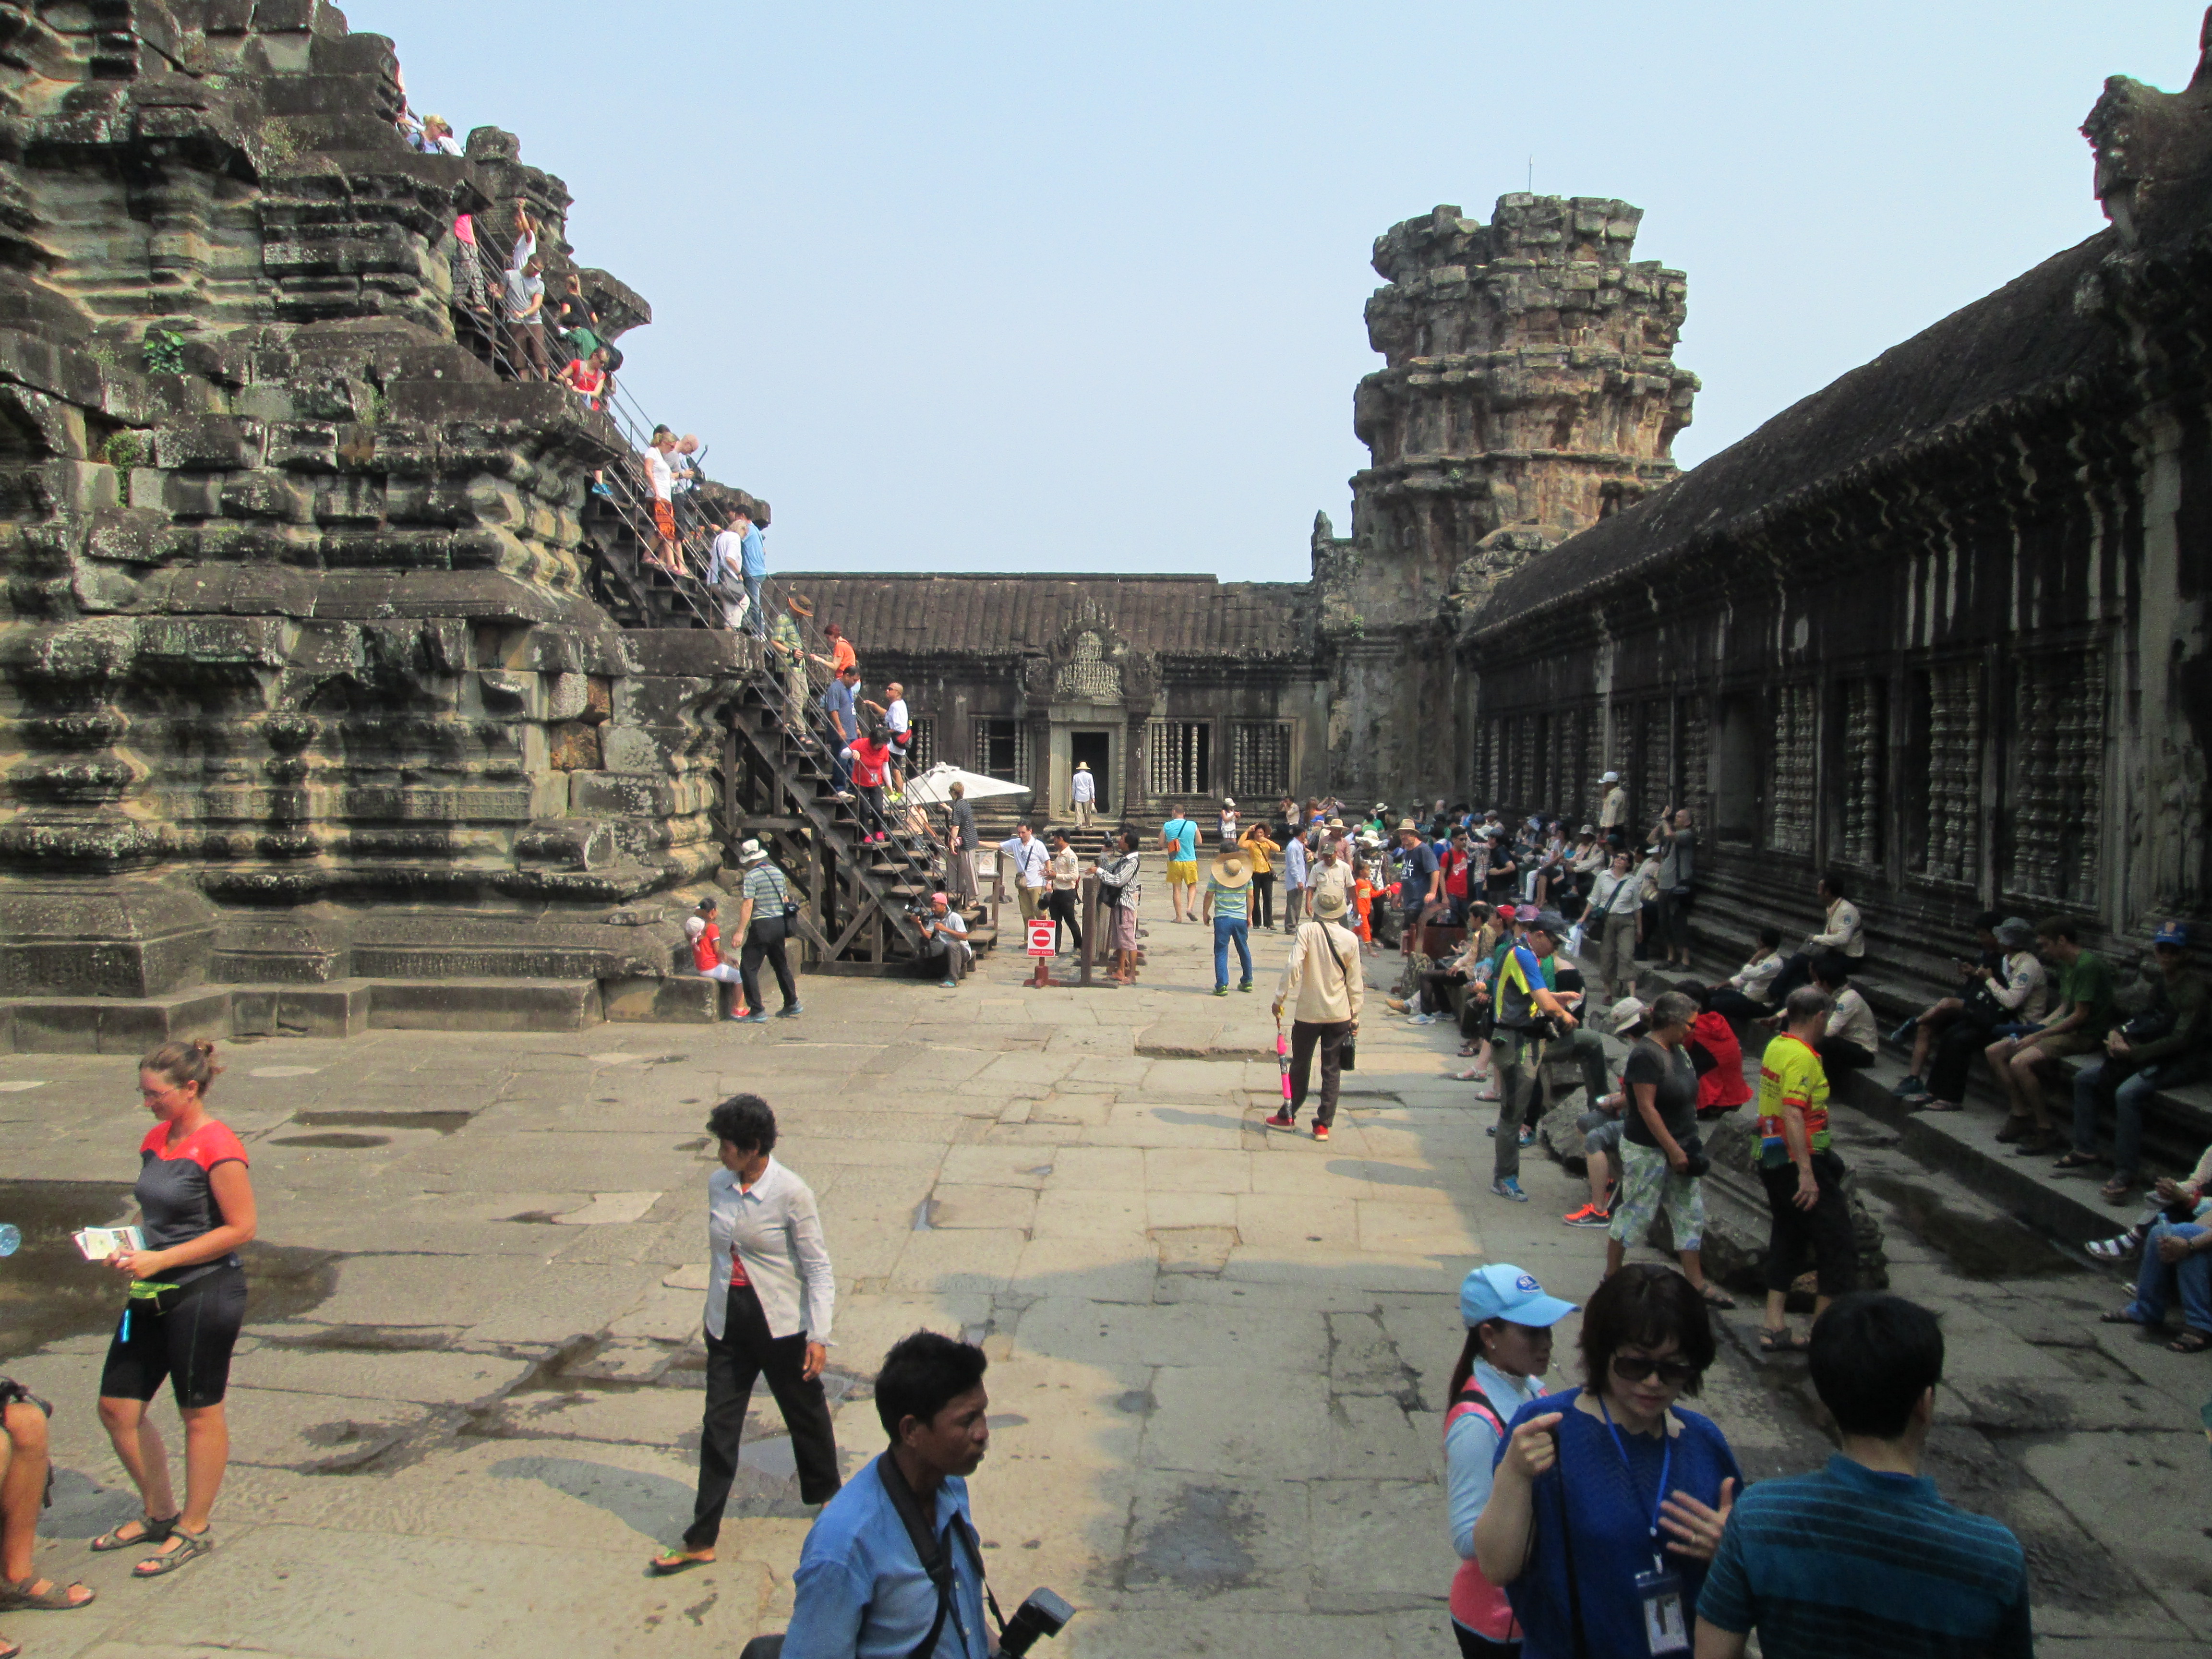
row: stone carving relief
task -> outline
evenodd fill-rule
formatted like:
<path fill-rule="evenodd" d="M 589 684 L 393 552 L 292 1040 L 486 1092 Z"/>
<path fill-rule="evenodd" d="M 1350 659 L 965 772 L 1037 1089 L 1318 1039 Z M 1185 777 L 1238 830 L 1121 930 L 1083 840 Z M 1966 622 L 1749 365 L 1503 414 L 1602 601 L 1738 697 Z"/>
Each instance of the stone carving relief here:
<path fill-rule="evenodd" d="M 1812 684 L 1784 686 L 1776 692 L 1768 844 L 1772 850 L 1809 854 L 1813 849 L 1817 773 L 1817 690 Z"/>
<path fill-rule="evenodd" d="M 1983 727 L 1983 675 L 1979 665 L 1968 663 L 1934 668 L 1924 676 L 1927 729 L 1926 823 L 1920 846 L 1911 850 L 1916 869 L 1933 879 L 1972 884 L 1979 879 Z"/>
<path fill-rule="evenodd" d="M 1845 684 L 1844 780 L 1844 825 L 1840 855 L 1845 861 L 1866 866 L 1877 866 L 1882 859 L 1882 787 L 1887 757 L 1884 684 L 1876 679 L 1856 679 Z"/>
<path fill-rule="evenodd" d="M 1120 666 L 1107 659 L 1106 643 L 1097 632 L 1086 630 L 1077 635 L 1067 657 L 1058 667 L 1053 690 L 1055 701 L 1087 702 L 1096 704 L 1117 704 L 1122 702 L 1122 678 Z"/>
<path fill-rule="evenodd" d="M 2032 659 L 2018 667 L 2011 730 L 2014 742 L 2010 848 L 2005 884 L 2007 890 L 2071 902 L 2087 902 L 2095 897 L 2104 764 L 2104 664 L 2100 653 L 2064 653 Z"/>

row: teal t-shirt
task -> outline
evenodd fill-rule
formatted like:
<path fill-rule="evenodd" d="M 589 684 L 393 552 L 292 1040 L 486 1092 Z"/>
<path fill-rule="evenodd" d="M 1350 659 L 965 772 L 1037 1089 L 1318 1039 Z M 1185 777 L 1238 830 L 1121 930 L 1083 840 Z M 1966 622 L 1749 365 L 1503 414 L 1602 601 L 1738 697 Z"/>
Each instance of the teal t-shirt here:
<path fill-rule="evenodd" d="M 1207 884 L 1214 915 L 1245 919 L 1249 916 L 1249 885 L 1228 887 L 1210 878 Z"/>
<path fill-rule="evenodd" d="M 1198 828 L 1194 822 L 1185 817 L 1180 817 L 1164 823 L 1163 834 L 1176 843 L 1172 861 L 1194 862 L 1196 858 L 1196 845 Z"/>

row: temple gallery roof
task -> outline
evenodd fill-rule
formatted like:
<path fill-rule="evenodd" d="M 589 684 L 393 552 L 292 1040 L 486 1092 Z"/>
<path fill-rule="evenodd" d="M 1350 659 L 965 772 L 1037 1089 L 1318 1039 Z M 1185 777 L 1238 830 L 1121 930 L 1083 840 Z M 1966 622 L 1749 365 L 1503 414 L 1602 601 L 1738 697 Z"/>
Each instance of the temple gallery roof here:
<path fill-rule="evenodd" d="M 830 574 L 778 573 L 787 589 L 810 598 L 817 623 L 838 623 L 862 652 L 1005 653 L 1047 651 L 1080 623 L 1107 629 L 1135 649 L 1170 655 L 1230 653 L 1255 657 L 1305 654 L 1311 651 L 1313 605 L 1310 585 L 1301 583 L 1224 583 L 1209 575 Z"/>
<path fill-rule="evenodd" d="M 1754 521 L 1904 456 L 1986 410 L 2116 363 L 2122 344 L 2110 326 L 2074 304 L 2078 283 L 2114 249 L 2114 234 L 2108 229 L 2057 255 L 1795 404 L 1658 494 L 1536 556 L 1500 584 L 1475 620 L 1476 631 L 1486 630 L 1612 580 L 1667 562 L 1751 527 Z"/>

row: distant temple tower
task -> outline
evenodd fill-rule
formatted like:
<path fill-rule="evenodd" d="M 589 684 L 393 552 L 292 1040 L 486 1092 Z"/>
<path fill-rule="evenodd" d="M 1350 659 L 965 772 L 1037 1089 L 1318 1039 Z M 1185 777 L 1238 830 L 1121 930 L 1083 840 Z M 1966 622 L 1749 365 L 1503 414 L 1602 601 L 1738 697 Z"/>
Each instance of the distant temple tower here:
<path fill-rule="evenodd" d="M 1346 795 L 1389 799 L 1395 807 L 1468 773 L 1450 641 L 1451 623 L 1522 561 L 1673 480 L 1672 439 L 1689 421 L 1698 380 L 1672 362 L 1686 304 L 1683 273 L 1630 258 L 1642 211 L 1621 201 L 1512 195 L 1501 198 L 1486 227 L 1449 205 L 1396 225 L 1375 242 L 1374 267 L 1387 280 L 1365 307 L 1370 342 L 1386 365 L 1362 380 L 1355 397 L 1354 430 L 1371 451 L 1371 465 L 1350 480 L 1354 501 L 1351 537 L 1336 539 L 1325 517 L 1316 521 L 1313 567 L 1332 663 L 1331 786 Z"/>

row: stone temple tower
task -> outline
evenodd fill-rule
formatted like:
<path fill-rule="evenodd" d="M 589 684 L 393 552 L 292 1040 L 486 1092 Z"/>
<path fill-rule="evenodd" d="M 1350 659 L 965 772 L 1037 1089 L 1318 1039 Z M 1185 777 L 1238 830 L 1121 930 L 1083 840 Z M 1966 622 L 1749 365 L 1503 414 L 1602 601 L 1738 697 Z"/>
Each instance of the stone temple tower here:
<path fill-rule="evenodd" d="M 1358 385 L 1353 421 L 1372 462 L 1354 477 L 1352 536 L 1338 539 L 1321 518 L 1312 548 L 1324 630 L 1332 650 L 1331 785 L 1343 794 L 1403 803 L 1466 774 L 1451 625 L 1516 564 L 1672 480 L 1671 441 L 1689 421 L 1698 380 L 1672 362 L 1686 304 L 1683 273 L 1630 258 L 1642 211 L 1616 199 L 1502 197 L 1487 226 L 1447 205 L 1395 226 L 1375 242 L 1374 267 L 1386 280 L 1365 307 L 1370 344 L 1386 361 Z"/>

